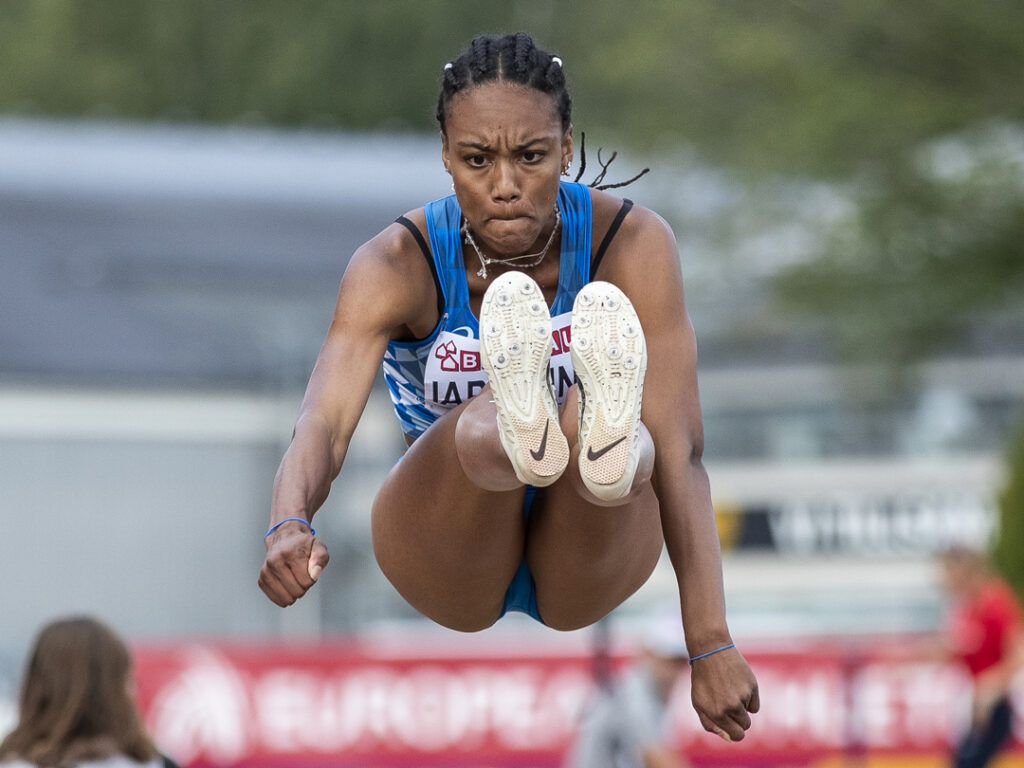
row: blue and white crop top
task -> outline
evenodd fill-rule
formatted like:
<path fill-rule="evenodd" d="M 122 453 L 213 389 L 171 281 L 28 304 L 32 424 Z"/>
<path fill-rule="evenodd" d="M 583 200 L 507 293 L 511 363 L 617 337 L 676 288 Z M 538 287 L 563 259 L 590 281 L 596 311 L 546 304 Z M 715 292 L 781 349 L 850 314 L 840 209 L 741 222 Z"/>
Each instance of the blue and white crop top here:
<path fill-rule="evenodd" d="M 455 196 L 451 195 L 425 205 L 430 255 L 443 306 L 440 321 L 428 337 L 418 341 L 389 341 L 383 360 L 384 377 L 404 433 L 415 439 L 448 410 L 480 392 L 488 380 L 480 364 L 478 319 L 470 309 L 461 233 L 462 213 Z M 551 307 L 553 345 L 549 368 L 549 377 L 558 401 L 562 401 L 574 379 L 569 347 L 571 313 L 576 294 L 590 278 L 592 217 L 590 190 L 583 184 L 562 182 L 557 199 L 562 218 L 559 278 L 556 295 Z M 627 200 L 600 247 L 601 255 L 631 204 Z M 426 253 L 420 232 L 407 220 L 400 219 L 415 235 Z"/>

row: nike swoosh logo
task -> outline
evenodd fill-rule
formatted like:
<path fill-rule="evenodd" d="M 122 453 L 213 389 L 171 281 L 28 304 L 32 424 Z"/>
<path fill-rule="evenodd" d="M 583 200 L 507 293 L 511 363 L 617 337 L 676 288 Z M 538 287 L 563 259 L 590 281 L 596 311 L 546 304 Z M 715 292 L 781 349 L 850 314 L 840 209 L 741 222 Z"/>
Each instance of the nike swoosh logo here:
<path fill-rule="evenodd" d="M 550 419 L 548 419 L 545 424 L 545 428 L 541 443 L 537 451 L 531 449 L 530 453 L 534 460 L 539 461 L 543 459 L 546 451 L 546 445 L 548 437 L 548 432 L 550 425 Z"/>
<path fill-rule="evenodd" d="M 627 436 L 623 436 L 595 452 L 592 447 L 588 447 L 588 450 L 586 456 L 589 461 L 596 461 L 605 454 L 617 445 L 625 440 Z"/>

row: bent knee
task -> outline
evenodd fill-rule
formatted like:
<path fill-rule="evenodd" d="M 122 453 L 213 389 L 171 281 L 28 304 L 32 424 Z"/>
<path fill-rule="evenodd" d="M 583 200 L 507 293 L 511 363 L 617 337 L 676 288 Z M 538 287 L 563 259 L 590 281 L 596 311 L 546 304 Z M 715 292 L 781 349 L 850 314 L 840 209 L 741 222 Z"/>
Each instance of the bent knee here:
<path fill-rule="evenodd" d="M 608 612 L 591 614 L 586 616 L 561 616 L 556 611 L 554 615 L 542 614 L 542 620 L 545 625 L 553 630 L 567 632 L 574 631 L 586 628 L 596 623 L 606 616 Z"/>
<path fill-rule="evenodd" d="M 504 613 L 504 595 L 496 599 L 482 599 L 476 596 L 468 597 L 454 595 L 449 591 L 442 588 L 424 589 L 422 580 L 414 578 L 404 579 L 398 574 L 390 575 L 385 571 L 386 576 L 406 602 L 424 616 L 447 629 L 468 633 L 479 632 L 492 626 Z"/>
<path fill-rule="evenodd" d="M 538 613 L 543 624 L 553 630 L 567 632 L 580 630 L 592 626 L 606 617 L 627 599 L 632 593 L 627 594 L 603 595 L 598 599 L 570 602 L 555 600 L 542 600 L 538 596 Z"/>

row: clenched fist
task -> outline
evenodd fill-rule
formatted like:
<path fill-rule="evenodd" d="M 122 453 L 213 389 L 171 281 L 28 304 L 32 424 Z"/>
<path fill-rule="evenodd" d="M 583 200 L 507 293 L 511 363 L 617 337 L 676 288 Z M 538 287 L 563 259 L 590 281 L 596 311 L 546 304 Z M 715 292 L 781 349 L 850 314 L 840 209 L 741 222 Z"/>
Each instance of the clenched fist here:
<path fill-rule="evenodd" d="M 263 592 L 276 604 L 283 607 L 290 605 L 306 593 L 316 581 L 329 560 L 329 554 L 325 545 L 311 533 L 311 529 L 297 520 L 284 523 L 265 538 L 267 553 L 259 575 L 258 583 Z"/>

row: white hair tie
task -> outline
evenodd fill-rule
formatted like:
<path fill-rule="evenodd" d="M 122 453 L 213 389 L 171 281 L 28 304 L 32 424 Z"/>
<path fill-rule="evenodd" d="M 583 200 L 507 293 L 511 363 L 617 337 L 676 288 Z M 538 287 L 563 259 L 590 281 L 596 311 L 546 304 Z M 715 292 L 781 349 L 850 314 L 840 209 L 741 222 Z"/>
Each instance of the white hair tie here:
<path fill-rule="evenodd" d="M 556 64 L 561 68 L 563 64 L 561 58 L 557 56 L 553 56 L 552 59 L 552 63 Z"/>
<path fill-rule="evenodd" d="M 453 63 L 451 62 L 447 62 L 444 66 L 444 71 L 446 71 L 452 69 L 453 65 Z"/>

